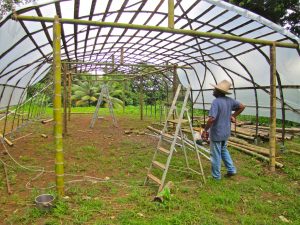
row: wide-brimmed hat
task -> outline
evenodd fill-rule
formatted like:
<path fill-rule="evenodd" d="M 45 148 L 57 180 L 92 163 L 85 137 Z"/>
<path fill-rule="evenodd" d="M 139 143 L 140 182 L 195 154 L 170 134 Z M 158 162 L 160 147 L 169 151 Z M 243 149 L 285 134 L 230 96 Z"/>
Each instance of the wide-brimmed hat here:
<path fill-rule="evenodd" d="M 225 80 L 224 80 L 222 81 L 216 85 L 212 84 L 211 85 L 216 89 L 221 92 L 225 94 L 230 94 L 232 93 L 228 92 L 229 88 L 230 90 L 231 84 L 229 81 Z"/>

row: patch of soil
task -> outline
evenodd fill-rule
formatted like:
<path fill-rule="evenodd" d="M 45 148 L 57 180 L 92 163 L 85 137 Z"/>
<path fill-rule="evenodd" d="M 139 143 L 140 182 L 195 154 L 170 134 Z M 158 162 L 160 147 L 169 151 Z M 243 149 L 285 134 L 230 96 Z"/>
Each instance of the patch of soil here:
<path fill-rule="evenodd" d="M 1 200 L 0 220 L 15 212 L 16 209 L 33 204 L 32 188 L 35 188 L 44 193 L 50 190 L 44 188 L 55 185 L 55 148 L 53 132 L 53 122 L 45 124 L 38 122 L 29 125 L 19 130 L 15 135 L 15 142 L 12 138 L 13 147 L 0 145 L 1 160 L 7 164 L 9 182 L 12 193 L 9 197 L 7 193 L 4 173 L 0 174 L 2 182 L 2 186 L 0 190 Z M 114 127 L 111 118 L 107 117 L 97 120 L 93 129 L 89 129 L 89 125 L 93 114 L 89 115 L 72 115 L 71 122 L 68 123 L 67 134 L 64 135 L 63 144 L 65 168 L 65 182 L 77 179 L 82 179 L 82 176 L 87 176 L 96 177 L 100 180 L 119 176 L 121 172 L 129 174 L 127 171 L 119 171 L 119 164 L 111 169 L 104 168 L 100 170 L 96 162 L 91 158 L 87 161 L 89 152 L 98 151 L 100 159 L 108 161 L 113 157 L 117 158 L 126 152 L 118 152 L 124 142 L 136 143 L 135 147 L 142 151 L 145 146 L 156 146 L 157 140 L 146 135 L 142 135 L 132 134 L 128 135 L 123 132 L 131 128 L 143 131 L 147 122 L 136 120 L 129 120 L 125 117 L 118 117 L 118 127 Z M 125 190 L 117 192 L 119 197 L 126 194 Z M 41 170 L 45 170 L 46 172 L 37 177 Z M 67 184 L 66 190 L 70 189 Z M 104 187 L 103 193 L 107 192 Z M 145 169 L 144 175 L 147 173 Z"/>

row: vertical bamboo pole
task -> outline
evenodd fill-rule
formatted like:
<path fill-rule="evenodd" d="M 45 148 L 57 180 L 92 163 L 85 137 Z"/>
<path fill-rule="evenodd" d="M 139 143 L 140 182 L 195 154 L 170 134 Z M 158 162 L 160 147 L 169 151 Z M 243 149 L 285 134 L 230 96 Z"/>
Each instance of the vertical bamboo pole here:
<path fill-rule="evenodd" d="M 56 153 L 55 163 L 56 183 L 56 187 L 58 198 L 64 196 L 64 161 L 63 152 L 62 129 L 62 123 L 61 100 L 61 48 L 60 44 L 61 36 L 61 25 L 58 16 L 55 16 L 54 20 L 53 29 L 53 61 L 54 83 L 54 98 L 53 103 L 54 125 L 54 133 Z"/>
<path fill-rule="evenodd" d="M 63 66 L 63 89 L 64 87 L 63 91 L 64 95 L 63 99 L 64 113 L 64 121 L 63 119 L 64 125 L 63 133 L 66 137 L 67 133 L 67 101 L 68 103 L 67 98 L 67 64 L 64 63 Z"/>
<path fill-rule="evenodd" d="M 169 28 L 173 29 L 174 27 L 174 0 L 168 0 L 168 28 Z"/>
<path fill-rule="evenodd" d="M 190 97 L 191 101 L 191 113 L 192 123 L 192 127 L 194 124 L 194 110 L 193 95 L 193 91 L 191 88 L 191 99 Z"/>
<path fill-rule="evenodd" d="M 172 95 L 173 99 L 175 97 L 178 85 L 178 81 L 177 76 L 176 67 L 174 64 L 173 73 L 173 97 Z"/>
<path fill-rule="evenodd" d="M 275 171 L 275 162 L 276 142 L 276 46 L 274 42 L 273 44 L 270 48 L 270 133 L 269 143 L 270 145 L 270 156 L 269 154 L 270 160 L 270 169 L 271 171 Z"/>
<path fill-rule="evenodd" d="M 143 84 L 142 82 L 143 80 L 141 76 L 140 81 L 140 119 L 143 120 L 143 109 L 144 105 L 143 104 L 144 101 L 143 96 L 144 98 L 143 93 Z"/>
<path fill-rule="evenodd" d="M 71 96 L 72 98 L 71 93 L 72 95 L 71 86 L 72 82 L 71 71 L 69 71 L 68 76 L 68 121 L 71 121 L 71 109 L 72 101 Z"/>
<path fill-rule="evenodd" d="M 124 50 L 122 46 L 121 49 L 120 60 L 120 64 L 123 64 L 124 62 Z"/>
<path fill-rule="evenodd" d="M 173 71 L 173 94 L 172 98 L 173 97 L 172 99 L 174 99 L 175 96 L 177 91 L 178 83 L 176 68 L 175 64 L 174 66 Z M 173 117 L 171 118 L 175 119 L 177 115 L 175 115 L 175 113 L 176 111 L 173 112 Z M 175 128 L 175 124 L 173 122 L 173 128 Z"/>
<path fill-rule="evenodd" d="M 112 71 L 115 67 L 115 57 L 116 56 L 112 55 Z"/>
<path fill-rule="evenodd" d="M 122 101 L 123 101 L 123 113 L 125 113 L 125 93 L 127 85 L 127 81 L 124 81 L 123 84 Z"/>

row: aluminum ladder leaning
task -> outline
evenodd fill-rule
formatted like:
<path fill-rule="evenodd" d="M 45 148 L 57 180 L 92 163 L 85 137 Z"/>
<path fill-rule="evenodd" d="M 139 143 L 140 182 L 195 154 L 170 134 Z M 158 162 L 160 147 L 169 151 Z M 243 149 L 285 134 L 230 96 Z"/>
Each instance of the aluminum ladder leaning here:
<path fill-rule="evenodd" d="M 144 182 L 144 186 L 150 180 L 159 185 L 158 193 L 163 189 L 170 164 L 178 140 L 181 142 L 181 147 L 184 153 L 187 169 L 196 173 L 200 175 L 204 183 L 206 182 L 204 174 L 200 155 L 197 146 L 190 117 L 188 113 L 187 104 L 189 96 L 191 90 L 190 86 L 187 88 L 184 99 L 179 116 L 178 117 L 176 102 L 177 104 L 179 94 L 181 89 L 181 85 L 179 85 L 177 89 L 171 106 L 169 111 L 163 128 L 159 137 L 159 140 L 154 154 L 150 165 L 148 169 L 147 175 Z M 182 131 L 182 127 L 181 127 L 183 123 L 188 123 L 190 131 L 192 136 L 193 144 L 199 165 L 200 172 L 191 168 L 188 160 L 185 143 L 185 137 Z M 174 135 L 167 134 L 169 124 L 176 124 L 176 127 Z M 165 163 L 157 162 L 157 155 L 166 155 L 167 159 L 166 159 Z M 164 139 L 171 139 L 171 144 L 169 148 L 165 148 L 161 145 L 163 145 Z M 162 172 L 162 176 L 160 178 L 152 173 L 154 168 Z M 188 119 L 183 120 L 184 116 Z M 175 118 L 171 119 L 173 117 L 171 116 L 179 118 Z"/>

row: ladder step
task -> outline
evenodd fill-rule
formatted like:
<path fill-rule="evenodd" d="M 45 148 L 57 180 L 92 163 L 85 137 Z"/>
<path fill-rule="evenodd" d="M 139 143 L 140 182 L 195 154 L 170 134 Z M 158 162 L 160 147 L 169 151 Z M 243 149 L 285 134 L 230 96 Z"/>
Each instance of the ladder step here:
<path fill-rule="evenodd" d="M 170 151 L 162 147 L 158 147 L 158 150 L 163 153 L 167 155 L 171 154 L 170 153 Z"/>
<path fill-rule="evenodd" d="M 174 119 L 176 120 L 169 120 L 167 121 L 171 123 L 178 124 L 179 123 L 179 119 Z M 187 120 L 182 119 L 181 121 L 182 125 L 183 123 L 187 123 L 189 121 Z"/>
<path fill-rule="evenodd" d="M 164 170 L 166 169 L 166 166 L 163 164 L 157 161 L 152 161 L 153 166 L 155 166 L 157 168 Z"/>
<path fill-rule="evenodd" d="M 166 133 L 162 133 L 163 137 L 167 137 L 171 139 L 173 139 L 175 137 L 171 135 Z"/>
<path fill-rule="evenodd" d="M 149 173 L 148 172 L 147 177 L 159 185 L 161 185 L 161 180 L 153 175 Z"/>

